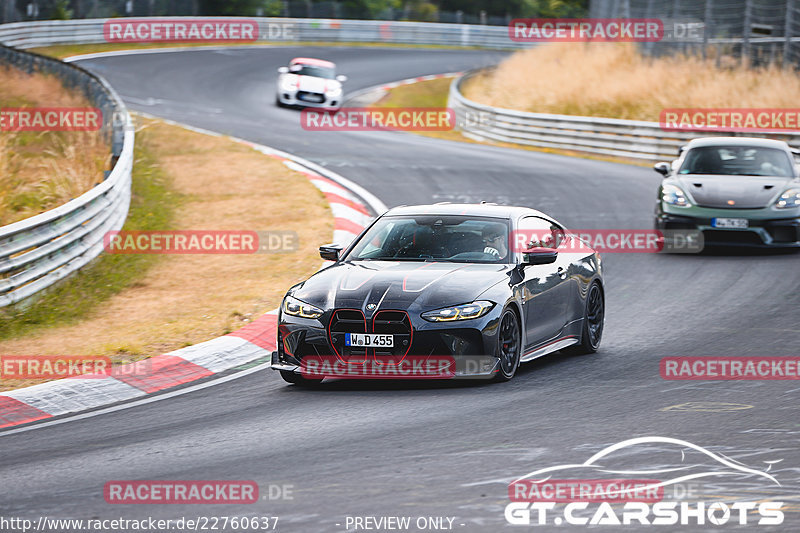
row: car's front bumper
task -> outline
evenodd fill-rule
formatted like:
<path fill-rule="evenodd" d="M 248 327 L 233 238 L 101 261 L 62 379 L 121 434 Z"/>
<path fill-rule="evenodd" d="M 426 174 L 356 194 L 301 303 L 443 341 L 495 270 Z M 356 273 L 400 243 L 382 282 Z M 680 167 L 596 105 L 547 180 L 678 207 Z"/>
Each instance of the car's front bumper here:
<path fill-rule="evenodd" d="M 763 248 L 800 248 L 800 214 L 797 209 L 787 211 L 785 218 L 782 213 L 770 208 L 758 209 L 722 209 L 693 206 L 682 208 L 662 203 L 656 206 L 655 227 L 660 230 L 700 230 L 703 236 L 704 246 L 737 246 Z M 724 228 L 714 227 L 711 221 L 716 218 L 739 218 L 748 220 L 748 228 Z"/>
<path fill-rule="evenodd" d="M 498 374 L 500 367 L 499 358 L 492 356 L 464 356 L 453 358 L 452 367 L 454 371 L 445 375 L 438 375 L 434 376 L 410 373 L 405 375 L 401 372 L 393 372 L 387 368 L 381 370 L 364 373 L 361 368 L 374 369 L 377 365 L 370 364 L 354 366 L 350 376 L 347 371 L 334 371 L 324 376 L 328 378 L 373 379 L 490 379 Z M 272 358 L 271 369 L 309 376 L 308 369 L 301 364 L 292 364 L 282 361 L 278 351 L 272 351 Z M 343 361 L 338 367 L 345 367 Z"/>
<path fill-rule="evenodd" d="M 403 332 L 395 333 L 395 348 L 381 353 L 377 350 L 348 350 L 343 347 L 342 333 L 333 326 L 331 310 L 319 320 L 293 317 L 284 315 L 279 318 L 277 341 L 279 346 L 272 356 L 272 369 L 303 373 L 303 358 L 326 358 L 334 362 L 366 363 L 380 365 L 385 361 L 421 361 L 446 358 L 452 362 L 451 378 L 470 378 L 493 377 L 499 370 L 499 359 L 495 354 L 500 309 L 495 308 L 484 317 L 456 323 L 439 323 L 427 322 L 416 315 L 404 313 L 410 327 L 407 335 Z"/>
<path fill-rule="evenodd" d="M 278 90 L 278 99 L 282 104 L 290 106 L 318 108 L 335 109 L 339 109 L 343 100 L 343 94 L 333 97 L 324 94 L 314 93 L 317 97 L 321 99 L 320 101 L 309 100 L 307 96 L 297 91 L 286 91 Z"/>

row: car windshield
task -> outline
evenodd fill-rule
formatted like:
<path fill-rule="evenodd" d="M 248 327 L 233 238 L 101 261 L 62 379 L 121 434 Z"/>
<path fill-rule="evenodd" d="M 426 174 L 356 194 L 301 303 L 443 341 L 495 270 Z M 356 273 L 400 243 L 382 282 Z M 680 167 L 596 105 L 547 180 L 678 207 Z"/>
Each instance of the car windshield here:
<path fill-rule="evenodd" d="M 348 261 L 361 260 L 444 261 L 474 263 L 508 263 L 510 259 L 508 248 L 508 219 L 462 215 L 416 215 L 414 216 L 389 216 L 379 219 L 359 241 L 344 259 Z"/>
<path fill-rule="evenodd" d="M 786 152 L 779 149 L 747 146 L 708 146 L 693 148 L 688 152 L 678 174 L 748 175 L 753 176 L 780 176 L 789 177 L 793 175 L 792 162 Z"/>
<path fill-rule="evenodd" d="M 289 70 L 293 74 L 323 78 L 328 79 L 335 79 L 335 70 L 331 68 L 313 65 L 299 64 L 290 65 Z"/>

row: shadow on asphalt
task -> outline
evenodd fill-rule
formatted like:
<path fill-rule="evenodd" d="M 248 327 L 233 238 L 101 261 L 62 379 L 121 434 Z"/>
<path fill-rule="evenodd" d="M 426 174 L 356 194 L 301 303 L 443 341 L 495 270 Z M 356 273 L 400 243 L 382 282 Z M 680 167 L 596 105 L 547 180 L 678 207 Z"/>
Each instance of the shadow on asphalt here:
<path fill-rule="evenodd" d="M 410 379 L 377 379 L 373 380 L 353 379 L 331 379 L 314 386 L 300 386 L 287 383 L 283 390 L 289 393 L 297 393 L 314 394 L 330 392 L 362 392 L 433 391 L 489 389 L 493 391 L 501 392 L 505 389 L 535 386 L 536 373 L 555 366 L 579 361 L 591 356 L 569 355 L 556 352 L 523 364 L 519 368 L 514 378 L 509 382 L 496 382 L 490 379 L 457 380 L 423 379 L 414 380 Z"/>

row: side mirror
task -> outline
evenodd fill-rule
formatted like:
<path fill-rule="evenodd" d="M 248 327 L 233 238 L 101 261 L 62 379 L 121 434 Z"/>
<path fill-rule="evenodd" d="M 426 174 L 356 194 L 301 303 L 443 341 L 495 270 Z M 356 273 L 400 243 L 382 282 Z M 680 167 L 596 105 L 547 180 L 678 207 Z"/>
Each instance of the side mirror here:
<path fill-rule="evenodd" d="M 523 264 L 528 265 L 540 265 L 551 264 L 555 262 L 557 258 L 558 252 L 555 248 L 536 247 L 527 250 L 523 252 Z"/>
<path fill-rule="evenodd" d="M 346 82 L 348 78 L 344 75 L 337 75 L 336 78 L 336 80 L 342 83 Z"/>
<path fill-rule="evenodd" d="M 282 74 L 288 73 L 289 71 L 288 67 L 284 66 L 278 68 L 278 72 Z"/>
<path fill-rule="evenodd" d="M 665 176 L 669 174 L 671 170 L 671 166 L 670 163 L 664 162 L 658 162 L 652 167 L 655 171 Z"/>
<path fill-rule="evenodd" d="M 335 261 L 339 261 L 339 256 L 343 248 L 341 245 L 335 244 L 328 244 L 319 247 L 319 252 L 322 259 L 326 260 Z"/>

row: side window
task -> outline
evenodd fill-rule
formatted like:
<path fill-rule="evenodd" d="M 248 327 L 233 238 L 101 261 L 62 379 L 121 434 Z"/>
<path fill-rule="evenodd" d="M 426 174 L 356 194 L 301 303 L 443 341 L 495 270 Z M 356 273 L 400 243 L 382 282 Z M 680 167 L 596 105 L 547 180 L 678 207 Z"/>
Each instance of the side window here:
<path fill-rule="evenodd" d="M 537 247 L 558 248 L 564 239 L 565 233 L 563 228 L 549 221 L 538 217 L 530 216 L 522 219 L 514 235 L 514 247 L 515 251 L 520 252 L 530 248 Z"/>

